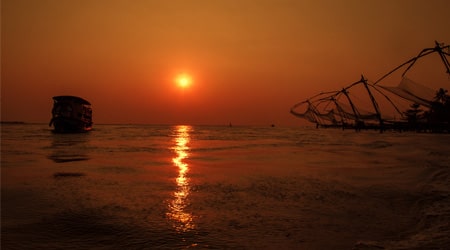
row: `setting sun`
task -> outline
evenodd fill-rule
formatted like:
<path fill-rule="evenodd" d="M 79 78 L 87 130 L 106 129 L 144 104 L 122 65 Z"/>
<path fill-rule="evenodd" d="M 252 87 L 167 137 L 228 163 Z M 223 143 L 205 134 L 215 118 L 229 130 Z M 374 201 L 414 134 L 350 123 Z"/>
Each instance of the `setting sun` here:
<path fill-rule="evenodd" d="M 178 75 L 175 80 L 178 86 L 182 88 L 186 88 L 190 86 L 192 82 L 192 80 L 190 76 L 185 74 L 181 74 L 183 75 Z"/>

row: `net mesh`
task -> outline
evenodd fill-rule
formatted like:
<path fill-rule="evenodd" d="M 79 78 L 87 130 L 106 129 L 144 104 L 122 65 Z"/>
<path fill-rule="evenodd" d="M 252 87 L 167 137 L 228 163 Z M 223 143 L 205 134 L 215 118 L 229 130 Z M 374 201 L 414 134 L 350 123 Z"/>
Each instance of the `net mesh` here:
<path fill-rule="evenodd" d="M 351 84 L 337 91 L 323 92 L 291 107 L 291 113 L 319 125 L 350 125 L 359 128 L 363 127 L 372 128 L 384 128 L 388 125 L 394 128 L 405 129 L 421 129 L 446 131 L 450 132 L 450 124 L 448 120 L 449 115 L 447 110 L 450 104 L 450 97 L 445 94 L 446 90 L 441 87 L 438 91 L 407 78 L 405 75 L 418 59 L 433 53 L 437 52 L 446 69 L 446 73 L 450 75 L 450 65 L 447 58 L 449 54 L 442 49 L 450 49 L 450 46 L 445 46 L 436 42 L 436 47 L 422 50 L 420 54 L 395 68 L 376 81 L 371 83 L 362 75 L 360 80 Z M 378 83 L 392 74 L 407 67 L 401 76 L 401 80 L 397 86 L 382 85 Z M 437 83 L 442 84 L 438 78 L 431 78 Z M 421 126 L 417 126 L 420 117 Z M 426 73 L 431 73 L 428 68 Z M 431 124 L 432 119 L 436 120 Z"/>
<path fill-rule="evenodd" d="M 408 100 L 419 104 L 427 107 L 431 107 L 431 103 L 435 96 L 435 91 L 423 85 L 413 81 L 405 77 L 403 77 L 399 85 L 395 86 L 391 86 L 377 85 L 380 87 L 388 91 Z"/>

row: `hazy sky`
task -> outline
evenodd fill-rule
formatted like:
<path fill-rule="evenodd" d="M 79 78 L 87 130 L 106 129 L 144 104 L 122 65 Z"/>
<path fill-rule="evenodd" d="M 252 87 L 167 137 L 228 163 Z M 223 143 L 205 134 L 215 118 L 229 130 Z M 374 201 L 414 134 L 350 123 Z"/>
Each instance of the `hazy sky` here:
<path fill-rule="evenodd" d="M 1 120 L 16 120 L 30 122 L 47 122 L 51 119 L 52 95 L 77 95 L 92 102 L 94 123 L 204 124 L 295 125 L 303 122 L 289 113 L 290 106 L 323 90 L 335 90 L 357 80 L 362 73 L 368 78 L 374 80 L 427 47 L 434 47 L 434 40 L 450 44 L 450 1 L 446 0 L 378 0 L 356 1 L 244 0 L 1 0 Z M 175 85 L 174 79 L 178 73 L 190 74 L 193 79 L 192 87 L 182 90 Z"/>

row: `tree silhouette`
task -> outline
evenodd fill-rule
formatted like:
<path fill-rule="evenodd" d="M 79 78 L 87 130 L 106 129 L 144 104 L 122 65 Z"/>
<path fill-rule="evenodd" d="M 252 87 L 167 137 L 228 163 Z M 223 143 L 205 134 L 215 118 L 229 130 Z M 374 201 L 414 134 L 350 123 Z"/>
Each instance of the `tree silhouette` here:
<path fill-rule="evenodd" d="M 419 117 L 419 113 L 420 113 L 424 110 L 419 109 L 420 105 L 418 103 L 414 103 L 410 105 L 410 109 L 403 113 L 405 114 L 409 124 L 415 126 L 417 122 Z"/>
<path fill-rule="evenodd" d="M 443 104 L 444 104 L 449 101 L 449 98 L 450 96 L 447 95 L 448 92 L 449 91 L 442 88 L 440 88 L 436 93 L 434 100 L 434 101 L 439 102 Z"/>
<path fill-rule="evenodd" d="M 431 107 L 427 115 L 428 123 L 429 127 L 433 130 L 439 132 L 445 131 L 450 132 L 450 96 L 446 94 L 449 92 L 441 87 L 436 93 L 434 100 L 431 104 Z"/>

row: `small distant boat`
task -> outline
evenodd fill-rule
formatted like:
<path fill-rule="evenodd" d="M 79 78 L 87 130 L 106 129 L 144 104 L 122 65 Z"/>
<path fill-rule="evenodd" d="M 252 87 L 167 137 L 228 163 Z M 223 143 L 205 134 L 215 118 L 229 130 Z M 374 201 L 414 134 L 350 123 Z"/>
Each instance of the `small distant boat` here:
<path fill-rule="evenodd" d="M 74 96 L 53 96 L 54 103 L 52 113 L 52 118 L 48 126 L 54 126 L 54 132 L 63 133 L 69 133 L 86 132 L 92 130 L 92 110 L 90 102 L 82 98 Z"/>

